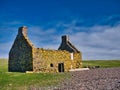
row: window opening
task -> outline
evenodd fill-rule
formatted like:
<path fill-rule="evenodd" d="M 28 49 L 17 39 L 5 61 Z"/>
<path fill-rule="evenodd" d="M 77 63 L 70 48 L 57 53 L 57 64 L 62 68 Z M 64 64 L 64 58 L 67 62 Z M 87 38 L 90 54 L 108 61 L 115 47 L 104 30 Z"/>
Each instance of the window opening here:
<path fill-rule="evenodd" d="M 53 64 L 51 62 L 50 67 L 53 67 Z"/>

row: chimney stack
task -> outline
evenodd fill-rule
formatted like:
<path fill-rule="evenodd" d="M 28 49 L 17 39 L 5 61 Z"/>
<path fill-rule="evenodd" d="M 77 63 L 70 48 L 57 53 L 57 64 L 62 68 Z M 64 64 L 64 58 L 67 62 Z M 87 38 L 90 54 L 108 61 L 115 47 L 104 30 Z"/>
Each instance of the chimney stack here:
<path fill-rule="evenodd" d="M 27 36 L 27 27 L 25 26 L 23 26 L 19 28 L 18 33 L 18 34 L 22 35 Z"/>
<path fill-rule="evenodd" d="M 62 35 L 62 42 L 68 42 L 69 40 L 69 36 L 68 35 L 64 35 L 63 37 Z"/>

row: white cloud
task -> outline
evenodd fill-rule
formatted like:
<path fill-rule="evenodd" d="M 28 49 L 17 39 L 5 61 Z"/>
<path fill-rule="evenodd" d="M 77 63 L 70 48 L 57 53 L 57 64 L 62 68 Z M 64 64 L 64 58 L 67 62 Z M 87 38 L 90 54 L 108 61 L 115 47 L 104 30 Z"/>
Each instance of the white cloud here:
<path fill-rule="evenodd" d="M 16 27 L 12 28 L 14 27 L 4 27 L 4 26 L 0 28 L 0 32 L 1 30 L 0 35 L 0 58 L 8 58 L 8 54 L 13 43 L 17 33 L 17 28 Z"/>
<path fill-rule="evenodd" d="M 49 28 L 44 30 L 44 29 L 39 26 L 33 26 L 28 27 L 28 36 L 29 38 L 35 46 L 48 49 L 57 49 L 59 46 L 61 42 L 61 35 L 66 34 L 68 34 L 70 38 L 70 41 L 82 52 L 83 58 L 84 59 L 92 59 L 90 60 L 99 59 L 120 59 L 120 39 L 120 24 L 114 26 L 104 25 L 96 25 L 89 27 L 81 26 L 77 26 L 74 24 L 78 21 L 77 20 L 73 20 L 71 23 L 67 23 L 67 24 L 61 22 L 61 23 L 55 25 L 55 27 Z M 6 42 L 0 44 L 0 58 L 3 57 L 7 57 L 8 55 L 8 53 L 14 40 L 16 35 L 17 35 L 17 31 L 18 29 L 16 27 L 14 28 L 5 29 L 8 31 L 12 30 L 11 33 L 12 31 L 11 35 L 12 35 L 11 42 L 6 43 Z M 64 27 L 62 33 L 57 33 L 59 29 L 58 28 L 60 27 Z M 15 32 L 13 32 L 14 29 Z"/>
<path fill-rule="evenodd" d="M 29 27 L 28 30 L 29 34 L 28 32 L 28 35 L 30 39 L 35 45 L 35 46 L 44 48 L 48 48 L 48 47 L 50 44 L 55 44 L 59 42 L 56 42 L 58 38 L 56 34 L 54 33 L 56 33 L 56 29 L 52 28 L 46 29 L 45 30 L 38 26 L 32 26 L 34 27 Z M 55 47 L 54 45 L 52 46 Z"/>
<path fill-rule="evenodd" d="M 120 25 L 116 25 L 118 26 L 112 26 L 114 27 L 108 26 L 100 26 L 96 27 L 98 26 L 89 27 L 89 30 L 93 30 L 94 32 L 86 33 L 88 32 L 79 32 L 75 33 L 70 36 L 72 40 L 75 44 L 80 49 L 83 54 L 83 59 L 120 59 L 120 46 L 119 48 L 120 44 Z M 99 32 L 97 32 L 94 30 L 98 30 L 99 28 Z"/>
<path fill-rule="evenodd" d="M 83 58 L 84 59 L 116 59 L 120 59 L 120 53 L 119 55 L 120 50 L 120 46 L 119 48 L 120 42 L 119 43 L 120 37 L 120 25 L 117 25 L 112 27 L 107 25 L 105 26 L 96 25 L 89 27 L 80 27 L 78 26 L 76 27 L 73 22 L 72 23 L 67 25 L 67 28 L 65 28 L 63 34 L 70 34 L 70 39 L 77 48 L 82 52 Z M 41 32 L 40 36 L 48 35 L 49 36 L 45 38 L 38 36 L 40 35 L 34 35 L 30 38 L 37 42 L 34 42 L 38 44 L 38 46 L 42 46 L 44 48 L 57 49 L 62 41 L 60 41 L 61 35 L 55 35 L 55 29 L 57 29 L 58 28 L 47 29 L 49 30 L 53 30 L 54 32 L 51 31 L 47 33 L 42 33 L 44 30 L 43 31 L 40 27 L 38 30 L 38 32 L 36 28 L 36 32 L 32 31 L 37 34 Z M 47 38 L 48 40 L 48 41 L 53 40 L 54 40 L 55 44 L 53 43 L 52 42 L 52 41 L 47 43 L 42 43 L 42 41 L 46 41 L 47 42 Z M 86 31 L 87 30 L 91 31 L 89 32 L 81 32 L 81 29 Z M 77 28 L 77 32 L 73 31 Z M 69 31 L 71 32 L 73 33 L 69 33 Z M 63 24 L 60 25 L 64 25 L 64 22 Z M 35 30 L 34 27 L 33 30 Z M 30 33 L 32 34 L 34 33 Z"/>
<path fill-rule="evenodd" d="M 0 58 L 8 58 L 8 54 L 12 45 L 12 42 L 8 42 L 4 43 L 1 43 L 0 46 Z"/>

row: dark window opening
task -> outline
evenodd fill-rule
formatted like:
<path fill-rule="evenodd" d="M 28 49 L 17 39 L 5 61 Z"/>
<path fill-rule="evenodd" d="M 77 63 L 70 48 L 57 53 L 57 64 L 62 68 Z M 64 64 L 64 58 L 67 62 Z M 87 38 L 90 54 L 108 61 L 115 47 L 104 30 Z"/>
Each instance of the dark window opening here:
<path fill-rule="evenodd" d="M 51 62 L 50 67 L 53 67 L 53 64 Z"/>

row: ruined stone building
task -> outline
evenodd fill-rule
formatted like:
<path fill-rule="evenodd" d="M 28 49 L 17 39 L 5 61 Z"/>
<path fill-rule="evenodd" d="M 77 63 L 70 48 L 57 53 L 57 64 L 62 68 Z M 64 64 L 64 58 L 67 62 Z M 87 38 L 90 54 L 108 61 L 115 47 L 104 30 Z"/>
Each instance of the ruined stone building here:
<path fill-rule="evenodd" d="M 53 50 L 40 48 L 36 48 L 30 41 L 27 36 L 27 27 L 23 26 L 18 29 L 18 33 L 15 40 L 9 53 L 9 60 L 8 67 L 8 71 L 13 72 L 24 72 L 28 71 L 39 72 L 59 72 L 70 71 L 68 70 L 73 69 L 80 68 L 82 63 L 82 59 L 81 52 L 74 47 L 70 42 L 68 36 L 62 36 L 62 42 L 58 50 Z"/>

